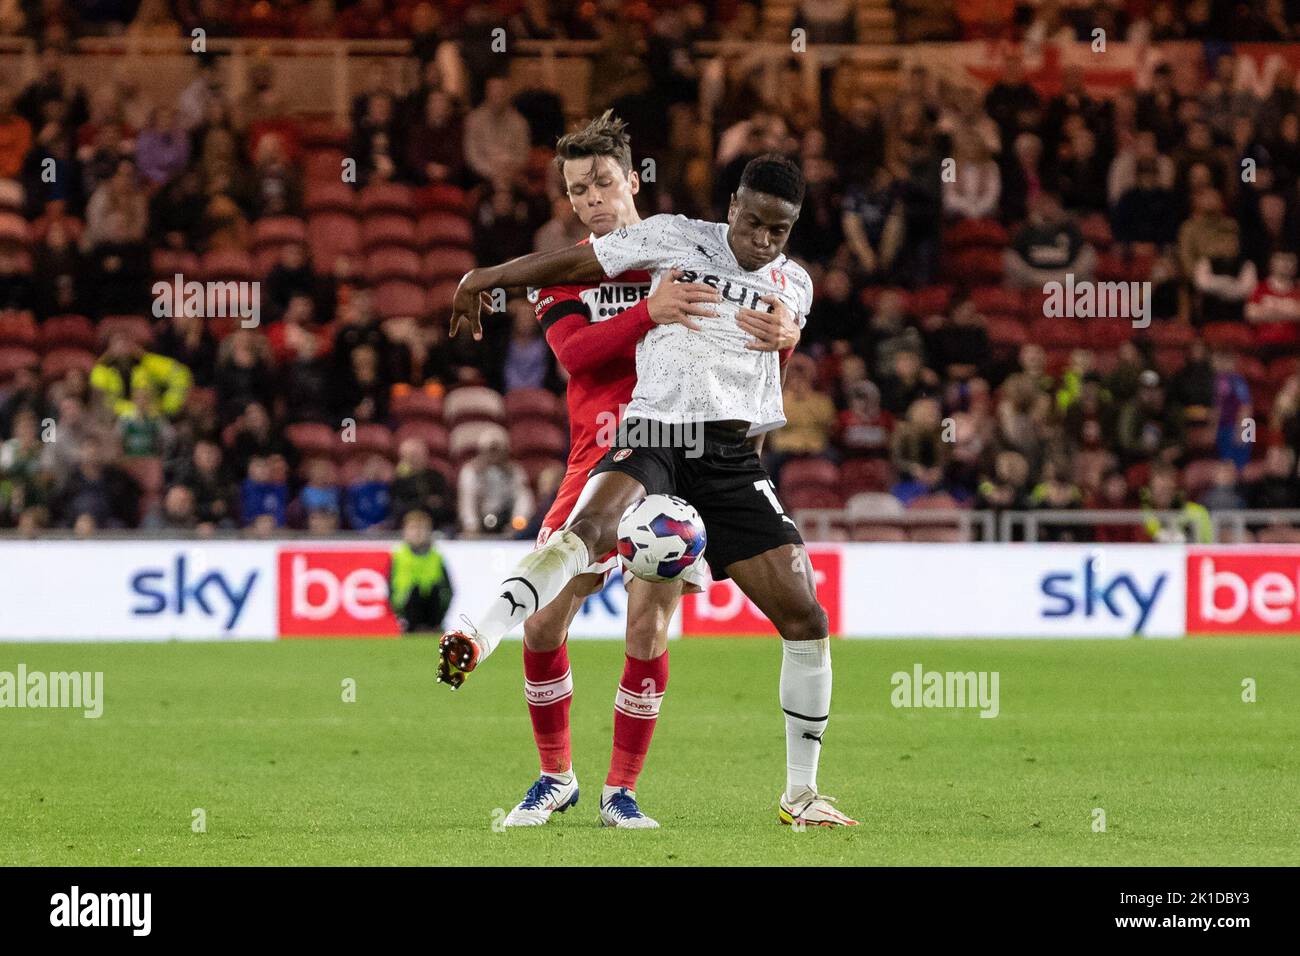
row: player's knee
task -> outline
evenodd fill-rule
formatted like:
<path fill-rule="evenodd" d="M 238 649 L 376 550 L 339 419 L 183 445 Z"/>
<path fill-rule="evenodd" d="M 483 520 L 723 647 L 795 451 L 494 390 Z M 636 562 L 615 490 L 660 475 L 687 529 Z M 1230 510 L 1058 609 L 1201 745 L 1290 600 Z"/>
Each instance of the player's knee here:
<path fill-rule="evenodd" d="M 663 653 L 667 644 L 667 630 L 664 621 L 659 620 L 655 614 L 647 614 L 636 618 L 629 617 L 626 635 L 626 653 L 631 657 L 641 660 L 651 660 Z"/>
<path fill-rule="evenodd" d="M 563 644 L 567 634 L 567 628 L 553 626 L 554 622 L 543 619 L 541 614 L 535 614 L 524 621 L 524 638 L 526 646 L 531 650 L 544 652 L 556 650 Z"/>
<path fill-rule="evenodd" d="M 795 613 L 784 616 L 783 620 L 777 623 L 777 628 L 783 639 L 793 641 L 819 640 L 829 636 L 829 622 L 827 614 L 820 604 L 814 601 L 802 607 Z"/>
<path fill-rule="evenodd" d="M 609 552 L 614 548 L 617 534 L 617 516 L 598 515 L 583 515 L 572 520 L 565 529 L 580 538 L 586 546 L 589 554 L 593 560 Z"/>

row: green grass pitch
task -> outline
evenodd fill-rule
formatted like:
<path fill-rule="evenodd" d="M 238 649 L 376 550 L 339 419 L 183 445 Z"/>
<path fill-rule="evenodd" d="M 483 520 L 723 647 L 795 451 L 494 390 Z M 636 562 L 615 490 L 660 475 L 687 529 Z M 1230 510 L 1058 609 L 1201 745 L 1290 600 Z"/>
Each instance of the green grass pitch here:
<path fill-rule="evenodd" d="M 105 706 L 98 721 L 67 710 L 0 709 L 0 863 L 39 865 L 403 864 L 1166 865 L 1300 865 L 1295 781 L 1300 774 L 1300 641 L 1292 639 L 1198 639 L 1175 641 L 840 641 L 834 643 L 835 699 L 822 762 L 820 785 L 864 824 L 854 830 L 794 832 L 776 822 L 776 800 L 783 783 L 784 726 L 776 700 L 780 653 L 775 639 L 685 640 L 672 643 L 672 677 L 640 792 L 643 807 L 664 826 L 656 832 L 614 832 L 597 826 L 596 803 L 609 756 L 614 689 L 622 667 L 621 641 L 573 642 L 575 764 L 583 790 L 579 806 L 535 831 L 493 829 L 534 778 L 537 764 L 521 690 L 520 644 L 509 642 L 457 694 L 434 684 L 431 640 L 210 644 L 0 645 L 0 669 L 104 671 Z M 982 720 L 974 710 L 894 709 L 889 675 L 920 662 L 926 670 L 999 672 L 1000 715 Z M 1244 678 L 1256 681 L 1257 702 L 1242 701 Z M 1094 807 L 1105 811 L 1106 832 L 1094 832 Z M 193 832 L 193 810 L 206 814 L 206 832 Z M 356 702 L 343 702 L 342 685 L 356 681 Z"/>

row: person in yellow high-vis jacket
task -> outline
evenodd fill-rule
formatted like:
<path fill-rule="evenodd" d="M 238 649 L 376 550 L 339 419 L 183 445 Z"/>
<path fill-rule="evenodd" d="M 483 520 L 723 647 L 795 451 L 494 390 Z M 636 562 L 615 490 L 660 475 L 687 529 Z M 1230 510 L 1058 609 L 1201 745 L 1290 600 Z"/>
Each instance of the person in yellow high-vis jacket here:
<path fill-rule="evenodd" d="M 91 372 L 90 385 L 103 396 L 108 406 L 119 416 L 133 413 L 132 393 L 146 387 L 153 393 L 156 410 L 170 418 L 176 416 L 182 411 L 193 380 L 191 372 L 183 363 L 161 354 L 148 352 L 126 335 L 115 335 L 110 338 L 108 348 Z"/>
<path fill-rule="evenodd" d="M 436 632 L 441 630 L 442 623 L 452 601 L 453 587 L 442 556 L 434 546 L 432 539 L 432 520 L 428 513 L 420 510 L 413 510 L 404 517 L 402 529 L 403 540 L 392 552 L 389 574 L 389 596 L 390 606 L 404 633 Z"/>

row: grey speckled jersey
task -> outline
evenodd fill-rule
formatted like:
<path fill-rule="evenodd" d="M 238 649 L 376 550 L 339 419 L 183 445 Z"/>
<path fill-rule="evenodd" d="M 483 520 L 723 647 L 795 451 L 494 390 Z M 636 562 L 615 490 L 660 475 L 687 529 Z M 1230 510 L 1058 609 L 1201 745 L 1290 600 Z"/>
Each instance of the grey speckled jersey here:
<path fill-rule="evenodd" d="M 699 319 L 702 331 L 692 331 L 678 324 L 656 326 L 642 338 L 637 347 L 637 383 L 626 414 L 671 423 L 722 420 L 749 420 L 752 436 L 784 425 L 778 354 L 745 349 L 751 337 L 735 323 L 739 308 L 768 309 L 759 298 L 775 293 L 797 317 L 801 328 L 812 304 L 812 282 L 804 268 L 783 255 L 752 273 L 740 267 L 726 241 L 727 225 L 663 214 L 615 231 L 592 242 L 596 255 L 607 275 L 616 275 L 635 268 L 654 272 L 652 291 L 667 270 L 683 269 L 683 281 L 701 282 L 717 289 L 723 297 L 716 317 Z"/>

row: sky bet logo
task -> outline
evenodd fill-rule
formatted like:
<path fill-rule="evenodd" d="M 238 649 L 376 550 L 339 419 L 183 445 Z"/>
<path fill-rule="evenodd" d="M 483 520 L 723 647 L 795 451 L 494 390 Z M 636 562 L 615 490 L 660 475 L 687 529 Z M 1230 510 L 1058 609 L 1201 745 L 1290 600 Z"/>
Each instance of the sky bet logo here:
<path fill-rule="evenodd" d="M 131 609 L 131 614 L 143 616 L 171 613 L 181 617 L 192 611 L 197 611 L 207 617 L 218 616 L 224 630 L 232 630 L 237 624 L 251 594 L 258 575 L 256 570 L 250 571 L 243 583 L 230 581 L 220 570 L 203 571 L 190 569 L 185 553 L 178 553 L 172 567 L 144 568 L 131 577 L 131 591 L 141 598 Z"/>
<path fill-rule="evenodd" d="M 1137 617 L 1131 634 L 1141 634 L 1167 580 L 1165 571 L 1157 574 L 1149 590 L 1145 590 L 1133 575 L 1126 573 L 1107 575 L 1102 568 L 1103 562 L 1096 556 L 1089 556 L 1084 561 L 1081 574 L 1071 571 L 1048 573 L 1040 582 L 1041 591 L 1048 600 L 1041 613 L 1047 618 L 1070 617 L 1080 613 L 1085 619 L 1106 615 L 1122 620 Z"/>

